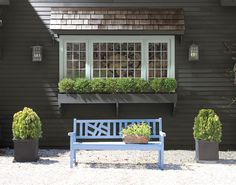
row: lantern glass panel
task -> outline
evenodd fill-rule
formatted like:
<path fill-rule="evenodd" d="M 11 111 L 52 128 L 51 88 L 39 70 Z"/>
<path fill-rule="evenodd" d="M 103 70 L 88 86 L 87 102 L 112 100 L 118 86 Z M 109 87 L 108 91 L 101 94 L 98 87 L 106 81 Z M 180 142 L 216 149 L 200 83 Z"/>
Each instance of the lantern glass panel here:
<path fill-rule="evenodd" d="M 198 61 L 199 59 L 199 49 L 198 45 L 194 44 L 192 44 L 189 49 L 189 61 Z"/>

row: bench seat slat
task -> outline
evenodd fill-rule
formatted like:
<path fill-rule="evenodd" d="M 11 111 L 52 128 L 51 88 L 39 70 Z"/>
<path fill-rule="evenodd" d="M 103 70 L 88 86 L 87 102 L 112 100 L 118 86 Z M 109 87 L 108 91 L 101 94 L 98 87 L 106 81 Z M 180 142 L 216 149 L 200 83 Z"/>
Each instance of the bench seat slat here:
<path fill-rule="evenodd" d="M 150 142 L 147 144 L 126 144 L 123 142 L 85 142 L 81 143 L 75 142 L 74 144 L 74 148 L 78 150 L 141 150 L 156 151 L 161 149 L 161 143 L 159 142 Z"/>
<path fill-rule="evenodd" d="M 122 139 L 122 135 L 117 135 L 115 136 L 76 136 L 76 139 Z M 161 137 L 158 135 L 151 135 L 150 138 L 153 139 L 158 139 Z"/>

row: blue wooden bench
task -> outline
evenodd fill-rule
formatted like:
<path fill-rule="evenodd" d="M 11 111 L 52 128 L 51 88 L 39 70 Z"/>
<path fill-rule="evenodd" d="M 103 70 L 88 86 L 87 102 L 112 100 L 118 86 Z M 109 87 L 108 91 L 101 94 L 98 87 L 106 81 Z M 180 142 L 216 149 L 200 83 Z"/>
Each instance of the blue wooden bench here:
<path fill-rule="evenodd" d="M 76 163 L 76 150 L 136 150 L 159 151 L 158 159 L 159 161 L 158 165 L 160 169 L 164 169 L 164 138 L 166 135 L 162 130 L 162 119 L 160 118 L 158 119 L 139 119 L 133 120 L 129 119 L 125 120 L 124 119 L 114 120 L 82 120 L 74 119 L 73 124 L 73 132 L 69 132 L 68 134 L 70 137 L 70 166 L 71 168 L 78 163 Z M 115 142 L 117 141 L 111 142 L 80 142 L 76 140 L 81 140 L 85 139 L 87 140 L 92 139 L 92 140 L 115 139 L 122 139 L 121 130 L 129 125 L 136 123 L 141 123 L 143 122 L 148 123 L 151 128 L 151 134 L 150 138 L 158 140 L 159 141 L 151 141 L 147 144 L 126 144 L 123 142 Z"/>

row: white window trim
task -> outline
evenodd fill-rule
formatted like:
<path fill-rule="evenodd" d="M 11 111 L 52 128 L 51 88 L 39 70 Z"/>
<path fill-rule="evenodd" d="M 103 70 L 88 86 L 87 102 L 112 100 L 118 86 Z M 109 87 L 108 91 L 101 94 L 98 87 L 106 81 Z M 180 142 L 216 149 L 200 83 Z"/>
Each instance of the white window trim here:
<path fill-rule="evenodd" d="M 148 62 L 149 58 L 148 45 L 149 42 L 164 42 L 168 43 L 168 62 L 167 77 L 170 78 L 175 78 L 175 36 L 171 35 L 172 36 L 168 36 L 152 35 L 153 36 L 137 35 L 133 36 L 133 35 L 129 36 L 127 35 L 123 36 L 119 35 L 83 35 L 61 35 L 60 37 L 59 50 L 60 48 L 59 57 L 59 75 L 60 80 L 66 77 L 67 62 L 66 61 L 66 44 L 69 42 L 85 42 L 86 44 L 86 78 L 91 79 L 92 79 L 93 73 L 93 56 L 92 52 L 93 43 L 96 42 L 141 42 L 142 44 L 142 57 L 141 76 L 142 78 L 147 80 L 148 78 Z"/>

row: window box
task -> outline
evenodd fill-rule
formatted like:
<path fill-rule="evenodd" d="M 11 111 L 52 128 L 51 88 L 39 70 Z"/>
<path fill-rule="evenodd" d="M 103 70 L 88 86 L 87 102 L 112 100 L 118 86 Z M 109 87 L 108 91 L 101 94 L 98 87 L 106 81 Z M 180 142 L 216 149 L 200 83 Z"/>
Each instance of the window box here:
<path fill-rule="evenodd" d="M 116 106 L 116 114 L 118 117 L 119 113 L 119 104 L 145 103 L 147 104 L 151 103 L 168 103 L 173 105 L 173 112 L 175 108 L 177 101 L 177 94 L 175 93 L 160 93 L 156 94 L 152 93 L 140 94 L 63 94 L 59 93 L 58 96 L 58 102 L 60 107 L 64 104 L 115 104 Z"/>
<path fill-rule="evenodd" d="M 221 0 L 221 5 L 224 6 L 236 6 L 236 0 Z"/>

